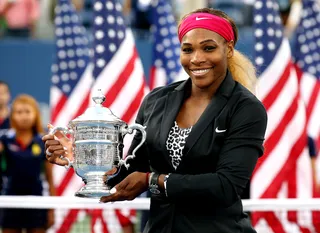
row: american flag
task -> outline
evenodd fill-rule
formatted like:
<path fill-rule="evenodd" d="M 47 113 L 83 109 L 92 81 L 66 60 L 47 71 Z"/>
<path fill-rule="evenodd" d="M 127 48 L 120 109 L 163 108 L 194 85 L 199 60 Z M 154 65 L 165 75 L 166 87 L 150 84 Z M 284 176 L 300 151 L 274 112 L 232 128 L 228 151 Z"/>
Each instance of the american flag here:
<path fill-rule="evenodd" d="M 84 28 L 82 25 L 74 7 L 69 0 L 58 0 L 55 10 L 55 26 L 56 48 L 56 57 L 52 67 L 52 84 L 50 92 L 51 122 L 54 126 L 67 126 L 68 122 L 83 113 L 88 106 L 91 89 L 94 80 L 92 76 L 92 66 L 90 65 L 89 46 L 89 42 Z M 66 171 L 63 167 L 57 166 L 53 166 L 54 180 L 57 195 L 73 195 L 83 184 L 80 178 L 75 175 L 73 168 Z M 68 232 L 72 224 L 72 219 L 76 219 L 77 215 L 73 212 L 56 212 L 56 224 L 51 230 L 54 232 Z"/>
<path fill-rule="evenodd" d="M 93 58 L 94 69 L 93 70 L 93 75 L 96 81 L 93 87 L 93 92 L 100 88 L 106 97 L 106 101 L 104 102 L 104 106 L 109 108 L 114 114 L 129 124 L 134 123 L 137 112 L 144 97 L 148 91 L 145 80 L 142 63 L 140 59 L 135 45 L 135 41 L 131 30 L 126 27 L 122 11 L 122 7 L 118 0 L 96 0 L 93 5 L 94 11 L 93 36 L 94 37 L 93 46 L 94 53 Z M 101 229 L 94 232 L 105 232 L 107 228 L 111 233 L 110 225 L 103 216 L 106 211 L 97 211 L 92 217 L 93 225 L 93 229 Z M 121 224 L 125 224 L 129 221 L 135 219 L 135 211 L 133 210 L 124 212 L 117 209 L 116 214 Z M 133 136 L 126 135 L 124 139 L 125 148 L 124 149 L 124 157 L 126 153 Z"/>
<path fill-rule="evenodd" d="M 308 198 L 312 197 L 312 186 L 311 163 L 307 148 L 306 119 L 306 113 L 304 104 L 300 97 L 300 92 L 298 78 L 292 60 L 290 45 L 288 39 L 283 36 L 283 28 L 280 16 L 278 3 L 274 0 L 257 0 L 254 6 L 254 34 L 256 42 L 255 45 L 255 62 L 259 73 L 258 96 L 263 103 L 267 110 L 268 116 L 268 124 L 266 133 L 265 148 L 265 153 L 258 162 L 251 181 L 251 198 Z M 296 211 L 287 213 L 281 212 L 265 212 L 253 213 L 253 222 L 258 232 L 290 233 L 301 232 L 313 232 L 312 220 L 311 213 L 303 213 Z"/>
<path fill-rule="evenodd" d="M 303 9 L 300 23 L 297 29 L 296 40 L 296 46 L 294 55 L 298 76 L 300 82 L 301 94 L 306 105 L 307 113 L 307 131 L 309 136 L 318 143 L 318 149 L 320 145 L 320 72 L 320 11 L 319 2 L 314 0 L 303 0 Z"/>
<path fill-rule="evenodd" d="M 91 87 L 94 81 L 92 74 L 92 69 L 90 63 L 88 40 L 85 34 L 85 30 L 80 21 L 75 9 L 69 0 L 59 0 L 55 10 L 55 25 L 56 47 L 56 58 L 52 66 L 52 84 L 50 92 L 51 121 L 54 126 L 67 126 L 68 122 L 83 113 L 88 106 Z M 55 181 L 57 188 L 57 195 L 74 194 L 74 189 L 79 187 L 81 179 L 72 179 L 74 173 L 72 169 L 66 172 L 63 167 L 54 166 Z M 69 183 L 73 184 L 71 188 Z"/>
<path fill-rule="evenodd" d="M 152 22 L 152 38 L 153 42 L 152 61 L 152 65 L 150 73 L 150 78 L 149 85 L 151 90 L 156 87 L 165 85 L 175 81 L 181 80 L 186 78 L 186 74 L 182 68 L 180 62 L 180 43 L 177 34 L 177 27 L 176 22 L 171 5 L 169 3 L 167 0 L 153 0 L 151 4 Z"/>
<path fill-rule="evenodd" d="M 131 31 L 125 28 L 121 5 L 118 1 L 98 0 L 94 1 L 93 50 L 93 59 L 89 57 L 88 41 L 84 35 L 84 30 L 80 25 L 78 17 L 69 0 L 60 0 L 56 12 L 56 25 L 58 62 L 53 65 L 53 80 L 57 81 L 52 89 L 51 101 L 57 100 L 53 103 L 52 119 L 53 125 L 66 125 L 72 119 L 83 113 L 90 103 L 90 95 L 97 89 L 101 89 L 106 97 L 105 106 L 110 108 L 113 113 L 128 123 L 133 122 L 141 102 L 147 91 L 145 84 L 142 64 L 138 56 Z M 115 232 L 122 231 L 119 224 L 126 224 L 135 218 L 135 211 L 124 212 L 119 210 L 114 212 L 99 210 L 89 210 L 85 212 L 91 216 L 91 232 Z M 54 167 L 62 170 L 54 173 L 59 175 L 57 189 L 58 195 L 73 195 L 83 184 L 81 178 L 75 175 L 73 169 L 63 172 L 64 168 Z M 59 218 L 53 230 L 58 233 L 70 232 L 81 211 L 75 209 L 63 213 L 63 218 Z M 130 137 L 126 136 L 126 144 L 130 143 Z M 65 74 L 69 70 L 69 79 Z"/>
<path fill-rule="evenodd" d="M 317 156 L 317 148 L 319 154 L 320 142 L 320 15 L 319 2 L 314 0 L 305 0 L 301 3 L 303 4 L 301 19 L 297 29 L 294 54 L 295 63 L 300 85 L 301 95 L 306 105 L 307 123 L 307 132 L 312 144 L 315 144 L 315 146 L 309 144 L 311 156 Z M 319 170 L 317 165 L 313 175 L 314 180 L 313 197 L 318 198 L 320 197 L 320 193 L 316 188 L 319 181 L 318 170 Z M 320 212 L 313 212 L 313 223 L 318 233 L 320 230 Z M 319 157 L 314 160 L 318 165 L 319 163 Z"/>
<path fill-rule="evenodd" d="M 57 56 L 52 68 L 52 83 L 50 96 L 51 114 L 51 120 L 54 125 L 65 125 L 76 116 L 80 115 L 86 108 L 87 103 L 83 101 L 87 101 L 86 97 L 90 90 L 93 80 L 91 73 L 89 64 L 90 60 L 89 53 L 88 40 L 85 34 L 85 29 L 81 26 L 79 18 L 75 11 L 74 7 L 70 4 L 69 0 L 59 0 L 55 10 L 56 15 L 55 20 L 56 52 Z"/>
<path fill-rule="evenodd" d="M 141 102 L 147 91 L 142 64 L 137 51 L 133 35 L 131 30 L 125 27 L 121 4 L 115 0 L 97 0 L 94 4 L 94 23 L 93 27 L 94 45 L 94 55 L 93 59 L 94 67 L 93 74 L 96 80 L 92 90 L 101 89 L 106 97 L 105 106 L 111 109 L 113 113 L 127 123 L 133 122 Z"/>

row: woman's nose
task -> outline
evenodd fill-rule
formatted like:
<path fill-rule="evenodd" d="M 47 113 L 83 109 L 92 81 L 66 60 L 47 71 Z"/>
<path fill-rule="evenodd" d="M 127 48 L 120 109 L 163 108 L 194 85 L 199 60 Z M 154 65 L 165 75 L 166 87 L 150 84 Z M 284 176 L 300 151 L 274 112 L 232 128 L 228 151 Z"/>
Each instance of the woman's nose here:
<path fill-rule="evenodd" d="M 205 62 L 205 56 L 204 58 L 203 53 L 199 52 L 194 52 L 192 57 L 191 59 L 191 63 L 196 64 L 194 65 L 198 65 L 204 62 Z"/>

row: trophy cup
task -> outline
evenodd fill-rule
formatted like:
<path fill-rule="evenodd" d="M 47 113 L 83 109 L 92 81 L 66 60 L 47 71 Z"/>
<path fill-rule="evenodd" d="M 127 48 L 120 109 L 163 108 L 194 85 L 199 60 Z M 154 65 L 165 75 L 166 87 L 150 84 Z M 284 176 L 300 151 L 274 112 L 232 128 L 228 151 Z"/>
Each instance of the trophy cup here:
<path fill-rule="evenodd" d="M 126 162 L 135 157 L 135 152 L 139 149 L 146 139 L 146 132 L 143 126 L 138 124 L 133 124 L 129 126 L 123 121 L 114 115 L 111 110 L 102 106 L 102 103 L 106 100 L 100 88 L 94 97 L 92 98 L 96 105 L 88 108 L 84 114 L 70 121 L 67 127 L 55 127 L 49 132 L 53 134 L 57 131 L 61 131 L 66 134 L 70 134 L 72 139 L 74 160 L 70 161 L 67 157 L 61 157 L 69 162 L 66 168 L 73 167 L 77 175 L 82 178 L 85 184 L 80 190 L 75 193 L 75 196 L 81 197 L 96 198 L 110 195 L 110 188 L 106 184 L 105 173 L 116 167 L 118 171 L 116 174 L 109 176 L 109 178 L 116 176 L 119 172 L 122 164 L 127 168 L 131 165 Z M 125 159 L 122 159 L 123 155 L 123 139 L 126 134 L 132 134 L 134 130 L 138 130 L 142 133 L 142 137 L 141 141 L 133 151 L 131 155 L 127 155 Z"/>

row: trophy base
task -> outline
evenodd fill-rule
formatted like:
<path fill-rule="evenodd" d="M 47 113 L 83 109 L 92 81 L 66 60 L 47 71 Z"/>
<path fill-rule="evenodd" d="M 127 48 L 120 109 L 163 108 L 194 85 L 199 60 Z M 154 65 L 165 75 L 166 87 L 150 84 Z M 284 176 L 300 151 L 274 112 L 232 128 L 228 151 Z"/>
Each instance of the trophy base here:
<path fill-rule="evenodd" d="M 76 197 L 89 198 L 94 198 L 98 199 L 102 197 L 103 196 L 109 196 L 110 194 L 110 190 L 106 189 L 107 190 L 95 190 L 85 189 L 85 187 L 83 187 L 77 192 L 75 194 Z"/>
<path fill-rule="evenodd" d="M 75 196 L 79 197 L 90 198 L 100 198 L 103 196 L 109 196 L 110 194 L 110 187 L 105 184 L 103 180 L 103 177 L 99 176 L 89 176 L 88 178 L 87 176 L 87 181 L 86 185 L 81 188 L 80 190 L 75 193 Z"/>

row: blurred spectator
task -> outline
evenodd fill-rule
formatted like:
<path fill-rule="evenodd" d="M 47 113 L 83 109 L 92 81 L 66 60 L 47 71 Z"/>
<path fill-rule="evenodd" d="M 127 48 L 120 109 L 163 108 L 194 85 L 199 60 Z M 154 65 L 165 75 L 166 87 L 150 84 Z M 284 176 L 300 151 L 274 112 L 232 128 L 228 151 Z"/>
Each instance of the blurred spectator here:
<path fill-rule="evenodd" d="M 151 0 L 123 0 L 123 9 L 125 17 L 127 22 L 132 28 L 136 29 L 145 30 L 149 30 L 151 25 L 150 23 L 151 21 L 151 13 L 149 9 L 150 7 Z"/>
<path fill-rule="evenodd" d="M 7 26 L 5 18 L 0 15 L 0 38 L 4 36 L 5 31 L 7 27 Z"/>
<path fill-rule="evenodd" d="M 130 19 L 132 7 L 131 5 L 132 1 L 130 0 L 121 0 L 121 1 L 123 8 L 123 14 L 127 24 L 128 24 L 128 22 Z"/>
<path fill-rule="evenodd" d="M 45 167 L 45 175 L 49 188 L 50 195 L 54 195 L 55 191 L 53 183 L 52 170 L 52 165 L 45 158 L 44 145 L 42 141 L 42 136 L 43 130 L 39 108 L 35 99 L 28 95 L 19 95 L 13 102 L 10 117 L 10 121 L 11 129 L 0 137 L 0 151 L 2 151 L 7 164 L 6 171 L 7 181 L 3 188 L 4 195 L 34 195 L 41 196 L 43 190 L 41 176 L 42 168 Z M 2 233 L 22 232 L 24 228 L 30 233 L 44 233 L 46 229 L 52 226 L 54 222 L 53 210 L 37 209 L 3 209 Z"/>
<path fill-rule="evenodd" d="M 319 192 L 320 190 L 320 184 L 317 177 L 317 150 L 315 141 L 310 137 L 308 137 L 308 144 L 309 154 L 311 158 L 311 162 L 313 177 L 315 185 L 316 191 Z"/>
<path fill-rule="evenodd" d="M 4 131 L 5 131 L 9 128 L 10 128 L 9 118 L 9 114 L 10 110 L 9 111 L 10 92 L 9 87 L 7 83 L 3 81 L 0 81 L 0 135 L 2 135 Z"/>
<path fill-rule="evenodd" d="M 6 28 L 3 36 L 9 37 L 26 38 L 35 36 L 35 29 L 36 23 L 39 17 L 39 4 L 38 0 L 0 0 L 0 15 L 6 22 Z"/>
<path fill-rule="evenodd" d="M 294 33 L 297 26 L 298 26 L 302 9 L 302 4 L 301 0 L 278 0 L 279 4 L 280 13 L 281 15 L 282 21 L 285 27 L 285 35 L 290 39 Z"/>
<path fill-rule="evenodd" d="M 232 16 L 236 23 L 239 28 L 244 27 L 251 27 L 253 22 L 253 6 L 250 2 L 242 0 L 209 0 L 208 2 L 208 6 L 217 9 L 221 10 L 228 14 Z"/>

